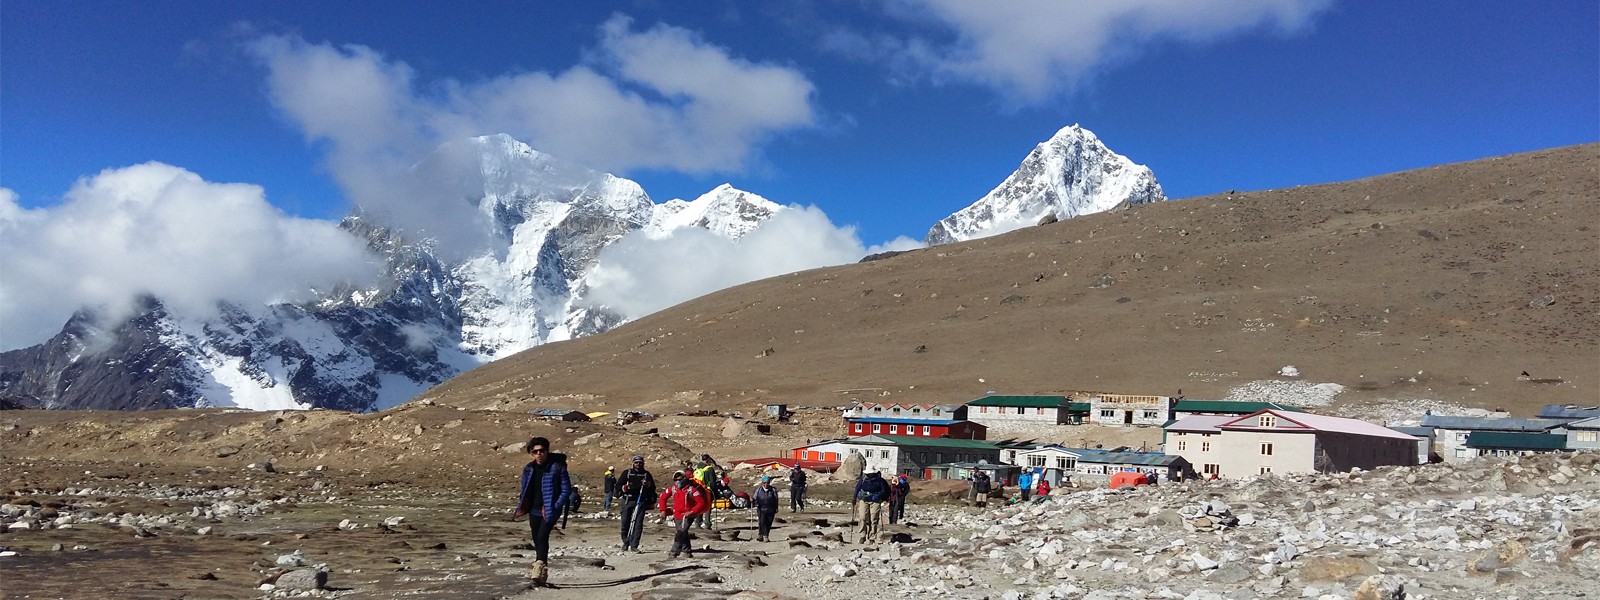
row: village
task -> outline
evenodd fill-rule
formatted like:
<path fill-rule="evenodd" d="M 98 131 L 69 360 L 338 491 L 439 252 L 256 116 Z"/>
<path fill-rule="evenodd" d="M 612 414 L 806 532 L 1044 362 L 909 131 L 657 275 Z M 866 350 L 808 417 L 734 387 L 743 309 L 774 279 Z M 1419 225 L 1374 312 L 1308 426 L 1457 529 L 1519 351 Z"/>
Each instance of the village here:
<path fill-rule="evenodd" d="M 861 465 L 846 472 L 876 471 L 926 481 L 970 478 L 979 470 L 1003 487 L 1025 482 L 1034 488 L 1112 487 L 1287 474 L 1328 473 L 1444 462 L 1461 462 L 1484 456 L 1510 456 L 1600 448 L 1600 406 L 1547 405 L 1533 418 L 1514 418 L 1504 412 L 1478 411 L 1482 416 L 1418 415 L 1414 425 L 1382 425 L 1352 418 L 1315 414 L 1304 408 L 1271 402 L 1201 400 L 1178 397 L 1084 392 L 1067 395 L 989 395 L 962 403 L 857 402 L 841 412 L 844 436 L 793 447 L 787 456 L 733 459 L 732 464 L 776 472 L 798 468 L 825 473 L 838 471 L 855 456 Z M 1073 447 L 1044 440 L 1067 438 L 1072 428 L 1085 425 L 1158 430 L 1160 442 L 1137 447 Z M 782 421 L 789 411 L 784 405 L 769 405 L 766 413 Z"/>

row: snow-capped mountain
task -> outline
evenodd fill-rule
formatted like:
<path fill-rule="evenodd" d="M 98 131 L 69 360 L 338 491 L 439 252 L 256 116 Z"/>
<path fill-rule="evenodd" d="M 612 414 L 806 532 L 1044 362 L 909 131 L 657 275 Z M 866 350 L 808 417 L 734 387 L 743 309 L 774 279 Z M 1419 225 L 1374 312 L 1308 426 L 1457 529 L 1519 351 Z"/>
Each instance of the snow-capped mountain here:
<path fill-rule="evenodd" d="M 1166 200 L 1165 196 L 1150 169 L 1111 151 L 1091 132 L 1076 124 L 1061 130 L 1033 150 L 1014 173 L 980 200 L 940 221 L 929 230 L 924 242 L 933 245 L 978 238 L 1037 223 L 1048 214 L 1063 219 L 1110 210 L 1117 207 Z"/>
<path fill-rule="evenodd" d="M 637 183 L 547 156 L 503 134 L 450 143 L 416 166 L 418 172 L 469 201 L 477 249 L 443 248 L 429 232 L 402 232 L 384 226 L 384 215 L 356 213 L 340 224 L 383 260 L 383 276 L 375 287 L 328 290 L 313 302 L 249 307 L 222 305 L 213 316 L 198 318 L 174 314 L 157 298 L 144 298 L 133 317 L 109 321 L 88 310 L 77 313 L 53 339 L 36 346 L 0 353 L 0 407 L 71 409 L 142 409 L 225 406 L 265 409 L 318 407 L 368 411 L 394 406 L 467 369 L 540 344 L 604 332 L 624 322 L 623 316 L 587 299 L 601 251 L 633 232 L 659 239 L 680 228 L 698 228 L 737 240 L 787 208 L 724 184 L 692 201 L 672 200 L 657 206 Z M 939 222 L 927 235 L 930 244 L 962 240 L 1034 223 L 1047 213 L 1064 218 L 1165 199 L 1150 170 L 1106 149 L 1092 133 L 1072 125 L 1037 147 L 1008 179 L 983 199 Z"/>
<path fill-rule="evenodd" d="M 340 224 L 385 261 L 382 283 L 371 289 L 337 289 L 308 304 L 255 307 L 221 306 L 216 316 L 195 320 L 169 313 L 158 298 L 145 298 L 136 316 L 118 323 L 105 323 L 91 311 L 80 311 L 50 342 L 0 354 L 0 398 L 27 407 L 70 409 L 139 409 L 234 405 L 254 409 L 321 407 L 366 411 L 393 406 L 469 368 L 540 344 L 602 332 L 623 322 L 623 316 L 586 302 L 586 280 L 604 248 L 631 232 L 648 229 L 647 235 L 664 235 L 676 228 L 697 227 L 737 239 L 784 208 L 755 195 L 724 185 L 689 203 L 679 199 L 657 206 L 637 183 L 559 160 L 502 134 L 448 144 L 418 166 L 420 172 L 446 174 L 472 193 L 484 227 L 484 250 L 461 259 L 446 258 L 431 240 L 412 240 L 359 212 Z"/>

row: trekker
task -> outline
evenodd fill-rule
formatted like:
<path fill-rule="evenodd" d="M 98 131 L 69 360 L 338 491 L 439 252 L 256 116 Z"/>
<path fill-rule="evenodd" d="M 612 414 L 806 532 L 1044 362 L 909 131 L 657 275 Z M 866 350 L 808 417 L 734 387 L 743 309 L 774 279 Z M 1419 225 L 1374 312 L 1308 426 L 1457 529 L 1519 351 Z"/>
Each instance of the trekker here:
<path fill-rule="evenodd" d="M 890 492 L 889 485 L 875 469 L 864 473 L 861 479 L 856 485 L 854 493 L 860 524 L 859 531 L 859 544 L 877 540 L 883 517 L 883 503 L 888 500 Z"/>
<path fill-rule="evenodd" d="M 614 466 L 608 466 L 603 478 L 603 491 L 604 495 L 603 502 L 603 507 L 605 511 L 610 511 L 613 499 L 616 494 L 617 477 Z"/>
<path fill-rule="evenodd" d="M 571 514 L 580 512 L 582 499 L 580 490 L 575 486 L 569 486 L 568 493 L 568 500 L 562 508 L 559 527 L 563 530 L 567 528 L 568 519 Z"/>
<path fill-rule="evenodd" d="M 1038 483 L 1038 488 L 1037 497 L 1040 499 L 1046 498 L 1050 494 L 1051 488 L 1048 480 L 1041 478 Z"/>
<path fill-rule="evenodd" d="M 807 476 L 797 463 L 791 470 L 789 477 L 791 485 L 791 512 L 799 512 L 805 510 L 805 498 L 807 483 Z"/>
<path fill-rule="evenodd" d="M 549 539 L 561 510 L 568 504 L 567 494 L 571 488 L 570 478 L 567 472 L 564 455 L 551 455 L 549 441 L 543 437 L 532 437 L 527 444 L 527 451 L 533 460 L 526 465 L 522 471 L 519 501 L 514 516 L 515 520 L 527 516 L 531 531 L 536 559 L 528 575 L 536 585 L 543 586 L 547 583 L 548 571 Z"/>
<path fill-rule="evenodd" d="M 778 490 L 772 486 L 772 476 L 763 476 L 751 499 L 758 516 L 758 532 L 757 541 L 765 542 L 770 541 L 769 533 L 779 508 Z"/>
<path fill-rule="evenodd" d="M 701 459 L 699 467 L 694 470 L 692 478 L 702 489 L 707 496 L 708 502 L 716 497 L 714 491 L 716 487 L 716 462 L 706 453 Z M 710 511 L 709 510 L 696 516 L 695 521 L 701 528 L 711 530 L 715 529 Z"/>
<path fill-rule="evenodd" d="M 710 504 L 703 487 L 694 484 L 691 477 L 682 473 L 675 473 L 672 494 L 662 496 L 660 508 L 663 512 L 671 509 L 675 524 L 675 535 L 670 557 L 677 558 L 681 552 L 688 558 L 693 558 L 691 545 L 689 527 L 694 517 L 708 511 Z"/>
<path fill-rule="evenodd" d="M 1025 471 L 1018 477 L 1019 495 L 1020 501 L 1027 502 L 1030 498 L 1030 494 L 1033 482 L 1032 475 L 1029 471 Z"/>
<path fill-rule="evenodd" d="M 905 507 L 910 491 L 909 479 L 903 472 L 890 484 L 896 493 L 892 496 L 889 508 L 889 521 L 891 524 L 903 521 L 905 517 Z"/>
<path fill-rule="evenodd" d="M 620 524 L 621 545 L 623 550 L 638 552 L 646 513 L 655 502 L 656 496 L 656 486 L 652 474 L 645 469 L 643 455 L 637 455 L 632 458 L 632 467 L 622 474 L 617 483 L 617 493 L 622 502 L 622 508 Z"/>
<path fill-rule="evenodd" d="M 987 500 L 991 487 L 991 480 L 988 474 L 984 471 L 980 470 L 975 470 L 972 475 L 970 496 L 977 507 L 982 508 L 986 508 L 987 504 Z"/>

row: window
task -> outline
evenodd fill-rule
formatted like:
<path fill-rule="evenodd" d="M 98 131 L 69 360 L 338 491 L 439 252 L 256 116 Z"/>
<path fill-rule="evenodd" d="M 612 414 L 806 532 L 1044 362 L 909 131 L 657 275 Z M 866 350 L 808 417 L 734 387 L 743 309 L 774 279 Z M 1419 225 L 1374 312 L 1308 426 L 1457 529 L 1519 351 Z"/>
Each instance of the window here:
<path fill-rule="evenodd" d="M 1259 418 L 1259 426 L 1268 428 L 1275 427 L 1276 423 L 1275 415 L 1261 415 Z"/>
<path fill-rule="evenodd" d="M 1186 450 L 1186 441 L 1176 441 L 1176 450 L 1181 452 Z"/>
<path fill-rule="evenodd" d="M 943 457 L 942 452 L 936 452 L 934 455 L 934 463 L 943 463 Z"/>
<path fill-rule="evenodd" d="M 1203 472 L 1206 474 L 1220 474 L 1220 464 L 1204 464 L 1203 467 Z"/>
<path fill-rule="evenodd" d="M 1201 452 L 1209 452 L 1211 449 L 1211 443 L 1207 441 L 1201 443 Z"/>
<path fill-rule="evenodd" d="M 1011 449 L 1008 453 L 1009 458 L 1008 462 L 1015 464 L 1016 462 L 1016 451 Z"/>
<path fill-rule="evenodd" d="M 922 409 L 918 408 L 914 408 L 910 411 L 913 416 L 920 415 Z"/>
<path fill-rule="evenodd" d="M 1058 457 L 1056 460 L 1056 468 L 1064 470 L 1070 470 L 1075 468 L 1075 460 L 1064 457 Z"/>
<path fill-rule="evenodd" d="M 892 408 L 891 412 L 895 415 L 899 415 L 901 411 L 901 407 L 895 406 L 897 407 Z"/>
<path fill-rule="evenodd" d="M 875 433 L 880 433 L 881 431 L 882 425 L 880 424 L 873 424 L 872 427 L 872 432 Z"/>
<path fill-rule="evenodd" d="M 889 433 L 894 434 L 898 433 L 898 424 L 890 424 L 889 429 Z"/>
<path fill-rule="evenodd" d="M 857 433 L 862 433 L 864 430 L 864 426 L 860 423 L 855 423 L 854 426 L 854 431 Z"/>
<path fill-rule="evenodd" d="M 1266 455 L 1268 456 L 1273 455 L 1274 446 L 1272 442 L 1264 442 L 1260 444 L 1261 454 Z"/>
<path fill-rule="evenodd" d="M 1575 431 L 1571 433 L 1573 441 L 1584 442 L 1593 442 L 1600 441 L 1600 432 L 1592 431 Z"/>
<path fill-rule="evenodd" d="M 928 453 L 924 451 L 919 453 L 919 462 L 926 464 L 928 459 Z"/>
<path fill-rule="evenodd" d="M 1100 412 L 1100 416 L 1104 418 L 1114 418 L 1116 415 L 1116 411 L 1112 409 L 1102 409 Z"/>
<path fill-rule="evenodd" d="M 922 427 L 922 434 L 925 435 L 931 435 L 931 427 L 926 425 L 925 425 L 923 426 Z"/>
<path fill-rule="evenodd" d="M 1468 436 L 1468 432 L 1456 432 L 1455 437 L 1457 442 L 1465 442 Z"/>
<path fill-rule="evenodd" d="M 1016 407 L 1016 414 L 1020 415 L 1025 414 L 1025 407 Z"/>
<path fill-rule="evenodd" d="M 877 406 L 873 407 L 872 412 L 875 413 L 881 414 L 882 412 L 882 407 L 880 406 Z"/>
<path fill-rule="evenodd" d="M 1041 415 L 1045 414 L 1045 409 L 1042 407 L 1038 407 L 1037 406 L 1035 415 Z"/>
<path fill-rule="evenodd" d="M 1043 467 L 1045 464 L 1046 458 L 1043 456 L 1028 456 L 1028 463 L 1030 467 Z"/>
<path fill-rule="evenodd" d="M 979 408 L 979 412 L 984 414 L 988 413 L 988 408 L 990 407 L 984 406 L 980 406 Z"/>
<path fill-rule="evenodd" d="M 936 417 L 941 415 L 941 409 L 935 408 L 933 409 L 932 410 L 932 415 Z"/>
<path fill-rule="evenodd" d="M 1259 473 L 1263 475 L 1271 474 L 1272 468 L 1269 466 L 1261 466 Z"/>
<path fill-rule="evenodd" d="M 1147 410 L 1143 412 L 1143 419 L 1155 419 L 1159 417 L 1159 412 L 1155 410 Z"/>
<path fill-rule="evenodd" d="M 889 458 L 889 451 L 887 450 L 880 450 L 880 458 L 885 458 L 885 459 Z"/>

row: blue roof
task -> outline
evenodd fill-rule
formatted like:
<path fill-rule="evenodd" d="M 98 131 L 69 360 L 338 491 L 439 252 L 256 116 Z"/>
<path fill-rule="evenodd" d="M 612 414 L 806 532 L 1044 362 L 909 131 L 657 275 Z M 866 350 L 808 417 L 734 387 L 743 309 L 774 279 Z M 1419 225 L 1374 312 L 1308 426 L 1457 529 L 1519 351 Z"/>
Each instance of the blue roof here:
<path fill-rule="evenodd" d="M 1425 415 L 1422 421 L 1422 427 L 1465 430 L 1528 432 L 1541 432 L 1562 424 L 1563 420 L 1540 419 L 1492 418 L 1434 415 Z"/>
<path fill-rule="evenodd" d="M 851 422 L 893 424 L 933 425 L 946 426 L 967 421 L 901 418 L 866 417 L 848 417 L 846 420 Z"/>
<path fill-rule="evenodd" d="M 1116 452 L 1093 449 L 1067 449 L 1079 455 L 1078 462 L 1106 464 L 1125 464 L 1151 466 L 1168 466 L 1180 460 L 1185 460 L 1181 456 L 1161 453 L 1131 452 Z"/>
<path fill-rule="evenodd" d="M 1591 406 L 1587 407 L 1572 405 L 1565 405 L 1551 404 L 1543 407 L 1538 414 L 1538 418 L 1555 419 L 1565 419 L 1570 420 L 1600 417 L 1600 406 Z"/>

